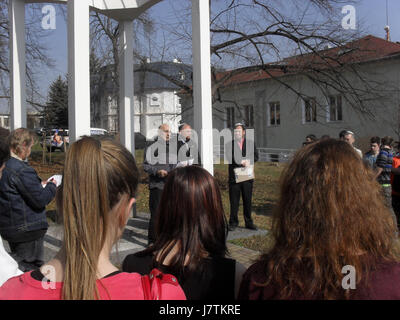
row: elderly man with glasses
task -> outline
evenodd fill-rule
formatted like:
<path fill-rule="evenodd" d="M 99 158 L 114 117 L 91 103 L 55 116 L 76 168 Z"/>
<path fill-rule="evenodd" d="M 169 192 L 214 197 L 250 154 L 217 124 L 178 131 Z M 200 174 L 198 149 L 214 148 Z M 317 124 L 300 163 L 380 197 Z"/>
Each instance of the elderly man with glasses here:
<path fill-rule="evenodd" d="M 362 152 L 361 150 L 354 147 L 355 137 L 354 139 L 355 134 L 351 131 L 347 130 L 344 130 L 339 133 L 339 138 L 344 141 L 351 145 L 361 158 L 363 157 Z"/>

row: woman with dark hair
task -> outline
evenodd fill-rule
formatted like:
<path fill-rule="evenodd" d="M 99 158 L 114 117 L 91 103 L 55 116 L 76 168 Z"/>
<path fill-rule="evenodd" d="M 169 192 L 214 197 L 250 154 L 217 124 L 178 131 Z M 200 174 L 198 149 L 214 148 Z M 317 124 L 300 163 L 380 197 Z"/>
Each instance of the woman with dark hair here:
<path fill-rule="evenodd" d="M 274 243 L 271 249 L 246 271 L 240 288 L 239 299 L 400 299 L 400 275 L 399 250 L 397 245 L 396 228 L 389 209 L 385 206 L 379 186 L 375 180 L 372 171 L 365 167 L 359 156 L 349 144 L 343 141 L 330 139 L 308 145 L 298 151 L 282 176 L 279 202 L 274 215 L 272 234 Z"/>
<path fill-rule="evenodd" d="M 211 299 L 234 299 L 235 293 L 244 270 L 242 266 L 231 259 L 225 257 L 227 250 L 226 242 L 227 230 L 227 225 L 224 213 L 219 189 L 213 177 L 205 170 L 197 166 L 189 166 L 176 169 L 170 173 L 165 185 L 159 208 L 158 217 L 155 223 L 157 237 L 153 245 L 141 252 L 127 256 L 123 263 L 122 269 L 127 272 L 138 272 L 142 274 L 146 274 L 155 267 L 166 273 L 174 274 L 177 278 L 183 289 L 188 300 Z"/>

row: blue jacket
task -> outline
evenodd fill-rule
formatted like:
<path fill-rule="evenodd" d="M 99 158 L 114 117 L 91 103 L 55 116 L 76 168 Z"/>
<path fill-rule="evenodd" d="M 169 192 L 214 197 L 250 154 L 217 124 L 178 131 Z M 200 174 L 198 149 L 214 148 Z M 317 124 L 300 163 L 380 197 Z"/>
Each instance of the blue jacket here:
<path fill-rule="evenodd" d="M 12 158 L 7 161 L 0 183 L 0 235 L 6 240 L 11 239 L 19 234 L 29 231 L 34 231 L 48 228 L 45 210 L 46 205 L 51 202 L 55 195 L 56 191 L 56 186 L 52 183 L 48 183 L 44 189 L 41 183 L 41 180 L 34 169 L 24 162 L 14 158 Z"/>

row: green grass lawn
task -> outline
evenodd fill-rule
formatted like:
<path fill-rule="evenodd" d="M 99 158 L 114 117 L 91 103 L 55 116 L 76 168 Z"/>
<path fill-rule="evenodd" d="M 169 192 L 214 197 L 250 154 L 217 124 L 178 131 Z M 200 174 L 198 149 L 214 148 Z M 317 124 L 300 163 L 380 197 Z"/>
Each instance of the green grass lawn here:
<path fill-rule="evenodd" d="M 267 162 L 260 162 L 255 164 L 255 179 L 253 193 L 253 198 L 252 215 L 254 222 L 259 228 L 269 230 L 271 226 L 271 215 L 277 200 L 278 194 L 278 183 L 284 164 L 271 163 Z M 61 173 L 64 161 L 65 153 L 58 151 L 51 153 L 51 159 L 48 152 L 45 156 L 46 162 L 43 164 L 43 152 L 40 145 L 36 144 L 32 150 L 31 161 L 32 166 L 36 169 L 42 179 L 46 179 L 55 174 Z M 148 206 L 149 192 L 147 183 L 148 178 L 142 167 L 143 157 L 143 150 L 136 150 L 135 155 L 140 174 L 140 182 L 138 187 L 137 204 L 137 211 L 142 212 L 149 212 Z M 222 199 L 226 217 L 229 219 L 229 212 L 230 208 L 229 204 L 228 183 L 228 165 L 222 164 L 218 164 L 214 166 L 214 176 L 221 190 Z M 271 242 L 267 236 L 256 236 L 251 238 L 231 240 L 232 243 L 251 249 L 259 251 L 263 251 L 269 246 Z M 240 204 L 239 213 L 239 225 L 244 227 L 243 212 L 243 208 Z M 54 201 L 46 208 L 49 210 L 56 210 Z"/>

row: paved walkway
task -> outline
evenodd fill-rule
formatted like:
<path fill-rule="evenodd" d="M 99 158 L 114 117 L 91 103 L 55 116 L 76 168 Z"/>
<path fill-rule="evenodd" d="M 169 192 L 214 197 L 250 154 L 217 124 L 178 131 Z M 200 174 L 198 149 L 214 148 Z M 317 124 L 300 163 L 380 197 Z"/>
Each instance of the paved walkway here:
<path fill-rule="evenodd" d="M 119 241 L 117 246 L 113 248 L 111 256 L 112 262 L 119 266 L 127 255 L 143 250 L 147 244 L 147 232 L 149 220 L 149 214 L 143 213 L 138 213 L 136 217 L 129 219 L 128 223 L 121 240 Z M 51 260 L 58 251 L 62 243 L 62 226 L 55 223 L 50 225 L 50 226 L 45 236 L 45 261 Z M 228 242 L 228 247 L 230 256 L 240 262 L 247 267 L 251 265 L 254 260 L 259 256 L 259 252 L 238 246 Z M 233 239 L 249 237 L 255 235 L 266 234 L 267 231 L 263 230 L 254 231 L 239 227 L 234 231 L 228 233 L 228 241 Z"/>

